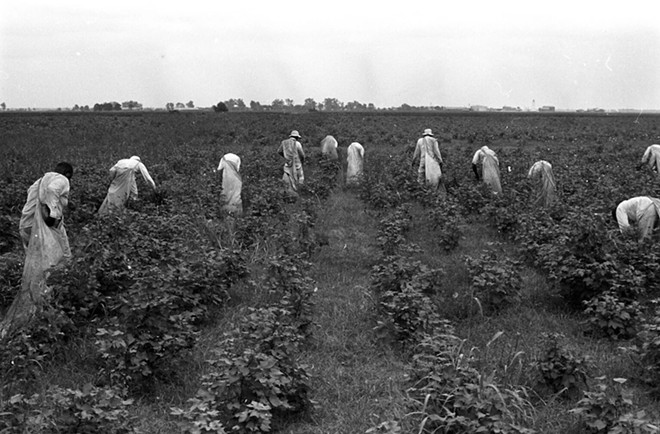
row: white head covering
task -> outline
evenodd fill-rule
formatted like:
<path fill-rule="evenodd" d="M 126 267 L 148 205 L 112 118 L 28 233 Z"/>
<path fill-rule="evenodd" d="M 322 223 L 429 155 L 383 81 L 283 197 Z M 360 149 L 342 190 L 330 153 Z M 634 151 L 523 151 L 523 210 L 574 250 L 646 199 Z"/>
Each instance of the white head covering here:
<path fill-rule="evenodd" d="M 137 160 L 139 162 L 141 162 L 141 160 L 139 156 L 131 156 L 130 159 Z"/>
<path fill-rule="evenodd" d="M 221 158 L 225 160 L 225 161 L 233 163 L 236 167 L 236 171 L 239 171 L 240 169 L 241 160 L 239 156 L 233 153 L 227 153 Z M 220 166 L 217 168 L 220 169 Z"/>

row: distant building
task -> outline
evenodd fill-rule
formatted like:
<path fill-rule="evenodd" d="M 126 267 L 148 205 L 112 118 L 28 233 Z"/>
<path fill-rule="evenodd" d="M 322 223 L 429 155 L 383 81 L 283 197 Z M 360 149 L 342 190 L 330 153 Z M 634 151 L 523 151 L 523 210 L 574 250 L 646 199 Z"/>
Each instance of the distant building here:
<path fill-rule="evenodd" d="M 506 112 L 515 112 L 522 111 L 520 107 L 503 106 L 501 111 Z"/>
<path fill-rule="evenodd" d="M 470 106 L 470 111 L 479 111 L 479 112 L 483 111 L 487 111 L 490 109 L 486 106 L 482 105 L 474 105 Z"/>
<path fill-rule="evenodd" d="M 555 110 L 555 106 L 551 106 L 545 105 L 538 109 L 539 112 L 554 112 Z"/>
<path fill-rule="evenodd" d="M 456 106 L 443 106 L 439 108 L 441 109 L 439 110 L 448 111 L 466 111 L 470 109 L 468 107 Z"/>

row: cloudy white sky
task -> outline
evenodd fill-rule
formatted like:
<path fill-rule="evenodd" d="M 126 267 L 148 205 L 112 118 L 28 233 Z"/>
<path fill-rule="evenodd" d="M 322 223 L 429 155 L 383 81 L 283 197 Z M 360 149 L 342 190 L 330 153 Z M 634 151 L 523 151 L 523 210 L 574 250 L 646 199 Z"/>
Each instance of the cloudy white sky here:
<path fill-rule="evenodd" d="M 328 97 L 391 107 L 403 104 L 458 106 L 480 104 L 493 107 L 554 105 L 559 108 L 660 109 L 660 26 L 654 1 L 629 0 L 607 1 L 429 1 L 407 0 L 375 2 L 338 0 L 201 1 L 83 0 L 0 0 L 0 100 L 9 108 L 90 106 L 98 102 L 137 100 L 147 107 L 164 107 L 167 102 L 194 102 L 199 108 L 235 97 L 270 104 L 276 97 L 302 103 L 308 97 L 319 102 Z"/>

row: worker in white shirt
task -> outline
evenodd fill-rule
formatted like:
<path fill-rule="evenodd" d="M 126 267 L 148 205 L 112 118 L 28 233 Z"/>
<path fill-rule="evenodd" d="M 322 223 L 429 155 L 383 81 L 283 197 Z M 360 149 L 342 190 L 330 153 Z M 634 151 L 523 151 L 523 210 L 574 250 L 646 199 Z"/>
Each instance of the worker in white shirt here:
<path fill-rule="evenodd" d="M 552 165 L 547 161 L 543 160 L 539 160 L 532 165 L 528 173 L 528 178 L 536 182 L 533 203 L 538 206 L 547 207 L 553 204 L 556 198 L 556 184 L 552 169 Z"/>
<path fill-rule="evenodd" d="M 137 199 L 138 191 L 135 176 L 136 172 L 140 172 L 144 180 L 150 184 L 155 191 L 156 186 L 146 167 L 138 156 L 133 156 L 128 159 L 121 159 L 109 170 L 112 181 L 105 199 L 98 212 L 99 215 L 105 215 L 116 211 L 120 211 L 124 209 L 129 199 Z"/>
<path fill-rule="evenodd" d="M 639 196 L 620 202 L 616 208 L 612 212 L 622 233 L 637 231 L 640 240 L 651 236 L 654 229 L 658 225 L 660 214 L 660 199 L 654 198 L 647 196 Z M 635 227 L 631 226 L 635 223 Z"/>
<path fill-rule="evenodd" d="M 648 146 L 644 153 L 640 165 L 638 165 L 638 169 L 646 163 L 656 174 L 660 174 L 660 145 L 656 144 Z"/>
<path fill-rule="evenodd" d="M 227 153 L 222 158 L 216 170 L 222 174 L 222 190 L 221 195 L 222 209 L 230 214 L 240 215 L 243 209 L 241 196 L 242 186 L 242 178 L 240 174 L 241 159 L 238 155 L 231 153 Z"/>
<path fill-rule="evenodd" d="M 488 146 L 483 146 L 475 152 L 472 161 L 472 168 L 477 180 L 481 180 L 490 187 L 491 191 L 497 194 L 502 192 L 500 180 L 499 160 L 498 159 L 495 152 L 491 150 Z M 478 172 L 480 168 L 482 172 Z"/>

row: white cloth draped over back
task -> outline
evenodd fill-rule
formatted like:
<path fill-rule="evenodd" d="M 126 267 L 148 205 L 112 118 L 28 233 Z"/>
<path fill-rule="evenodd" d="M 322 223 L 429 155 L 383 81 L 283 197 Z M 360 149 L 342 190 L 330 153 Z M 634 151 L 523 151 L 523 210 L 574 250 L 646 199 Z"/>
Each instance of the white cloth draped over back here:
<path fill-rule="evenodd" d="M 442 173 L 440 164 L 443 162 L 439 149 L 438 142 L 434 137 L 428 136 L 424 136 L 417 141 L 415 151 L 413 156 L 413 160 L 419 157 L 420 159 L 418 171 L 418 181 L 421 182 L 425 180 L 425 182 L 433 187 L 437 187 L 439 185 Z"/>
<path fill-rule="evenodd" d="M 56 172 L 48 172 L 41 178 L 32 184 L 28 190 L 27 199 L 22 211 L 19 227 L 24 247 L 27 247 L 29 241 L 30 231 L 34 223 L 36 209 L 40 203 L 49 207 L 49 216 L 55 219 L 63 219 L 63 210 L 68 204 L 68 197 L 70 189 L 70 184 L 67 177 Z"/>
<path fill-rule="evenodd" d="M 347 160 L 346 183 L 349 184 L 358 182 L 361 176 L 363 171 L 363 167 L 364 149 L 362 145 L 358 142 L 354 142 L 349 145 L 347 152 Z"/>
<path fill-rule="evenodd" d="M 321 150 L 322 154 L 328 159 L 333 160 L 337 160 L 338 158 L 337 150 L 338 144 L 337 140 L 332 136 L 328 134 L 321 142 Z"/>
<path fill-rule="evenodd" d="M 641 161 L 643 165 L 648 163 L 648 164 L 656 173 L 660 174 L 660 145 L 654 144 L 646 148 Z"/>
<path fill-rule="evenodd" d="M 5 316 L 2 323 L 0 334 L 4 336 L 7 332 L 10 326 L 17 326 L 29 320 L 32 316 L 43 303 L 50 290 L 46 284 L 50 269 L 66 262 L 71 256 L 68 238 L 64 224 L 62 212 L 68 201 L 69 183 L 68 178 L 56 172 L 48 172 L 39 180 L 32 185 L 28 191 L 28 199 L 23 209 L 23 214 L 21 220 L 21 235 L 29 237 L 24 242 L 26 253 L 20 290 Z M 49 216 L 44 214 L 46 210 L 45 205 L 50 209 L 50 217 L 58 219 L 56 225 L 49 227 L 43 219 Z"/>
<path fill-rule="evenodd" d="M 532 165 L 528 173 L 528 178 L 536 181 L 536 189 L 534 203 L 545 207 L 552 205 L 556 198 L 556 184 L 552 169 L 552 165 L 548 162 L 544 160 L 539 160 Z"/>
<path fill-rule="evenodd" d="M 619 204 L 616 209 L 616 217 L 621 233 L 627 230 L 631 227 L 631 223 L 635 223 L 638 229 L 640 239 L 650 236 L 660 217 L 660 199 L 644 196 L 639 196 L 624 201 Z"/>
<path fill-rule="evenodd" d="M 105 199 L 98 212 L 101 216 L 109 213 L 123 210 L 127 202 L 131 198 L 136 199 L 138 194 L 137 183 L 136 185 L 135 174 L 139 171 L 145 180 L 155 188 L 155 183 L 151 177 L 145 165 L 140 161 L 139 157 L 134 156 L 128 159 L 121 159 L 109 170 L 113 178 Z"/>
<path fill-rule="evenodd" d="M 284 173 L 282 179 L 287 189 L 292 193 L 297 193 L 298 185 L 304 183 L 304 174 L 302 164 L 302 160 L 304 160 L 305 156 L 302 146 L 299 142 L 292 137 L 283 141 L 282 141 L 277 152 L 285 158 L 285 163 L 283 169 Z"/>
<path fill-rule="evenodd" d="M 222 187 L 221 200 L 223 204 L 222 209 L 230 213 L 234 213 L 238 214 L 242 213 L 242 201 L 241 197 L 242 183 L 242 178 L 239 172 L 241 163 L 240 157 L 232 153 L 227 153 L 221 159 L 217 169 L 218 171 L 222 171 Z"/>
<path fill-rule="evenodd" d="M 485 184 L 487 184 L 494 193 L 501 193 L 502 191 L 500 180 L 499 162 L 495 153 L 495 152 L 486 146 L 484 146 L 475 152 L 471 163 L 477 165 L 481 164 L 482 168 L 482 179 Z"/>

